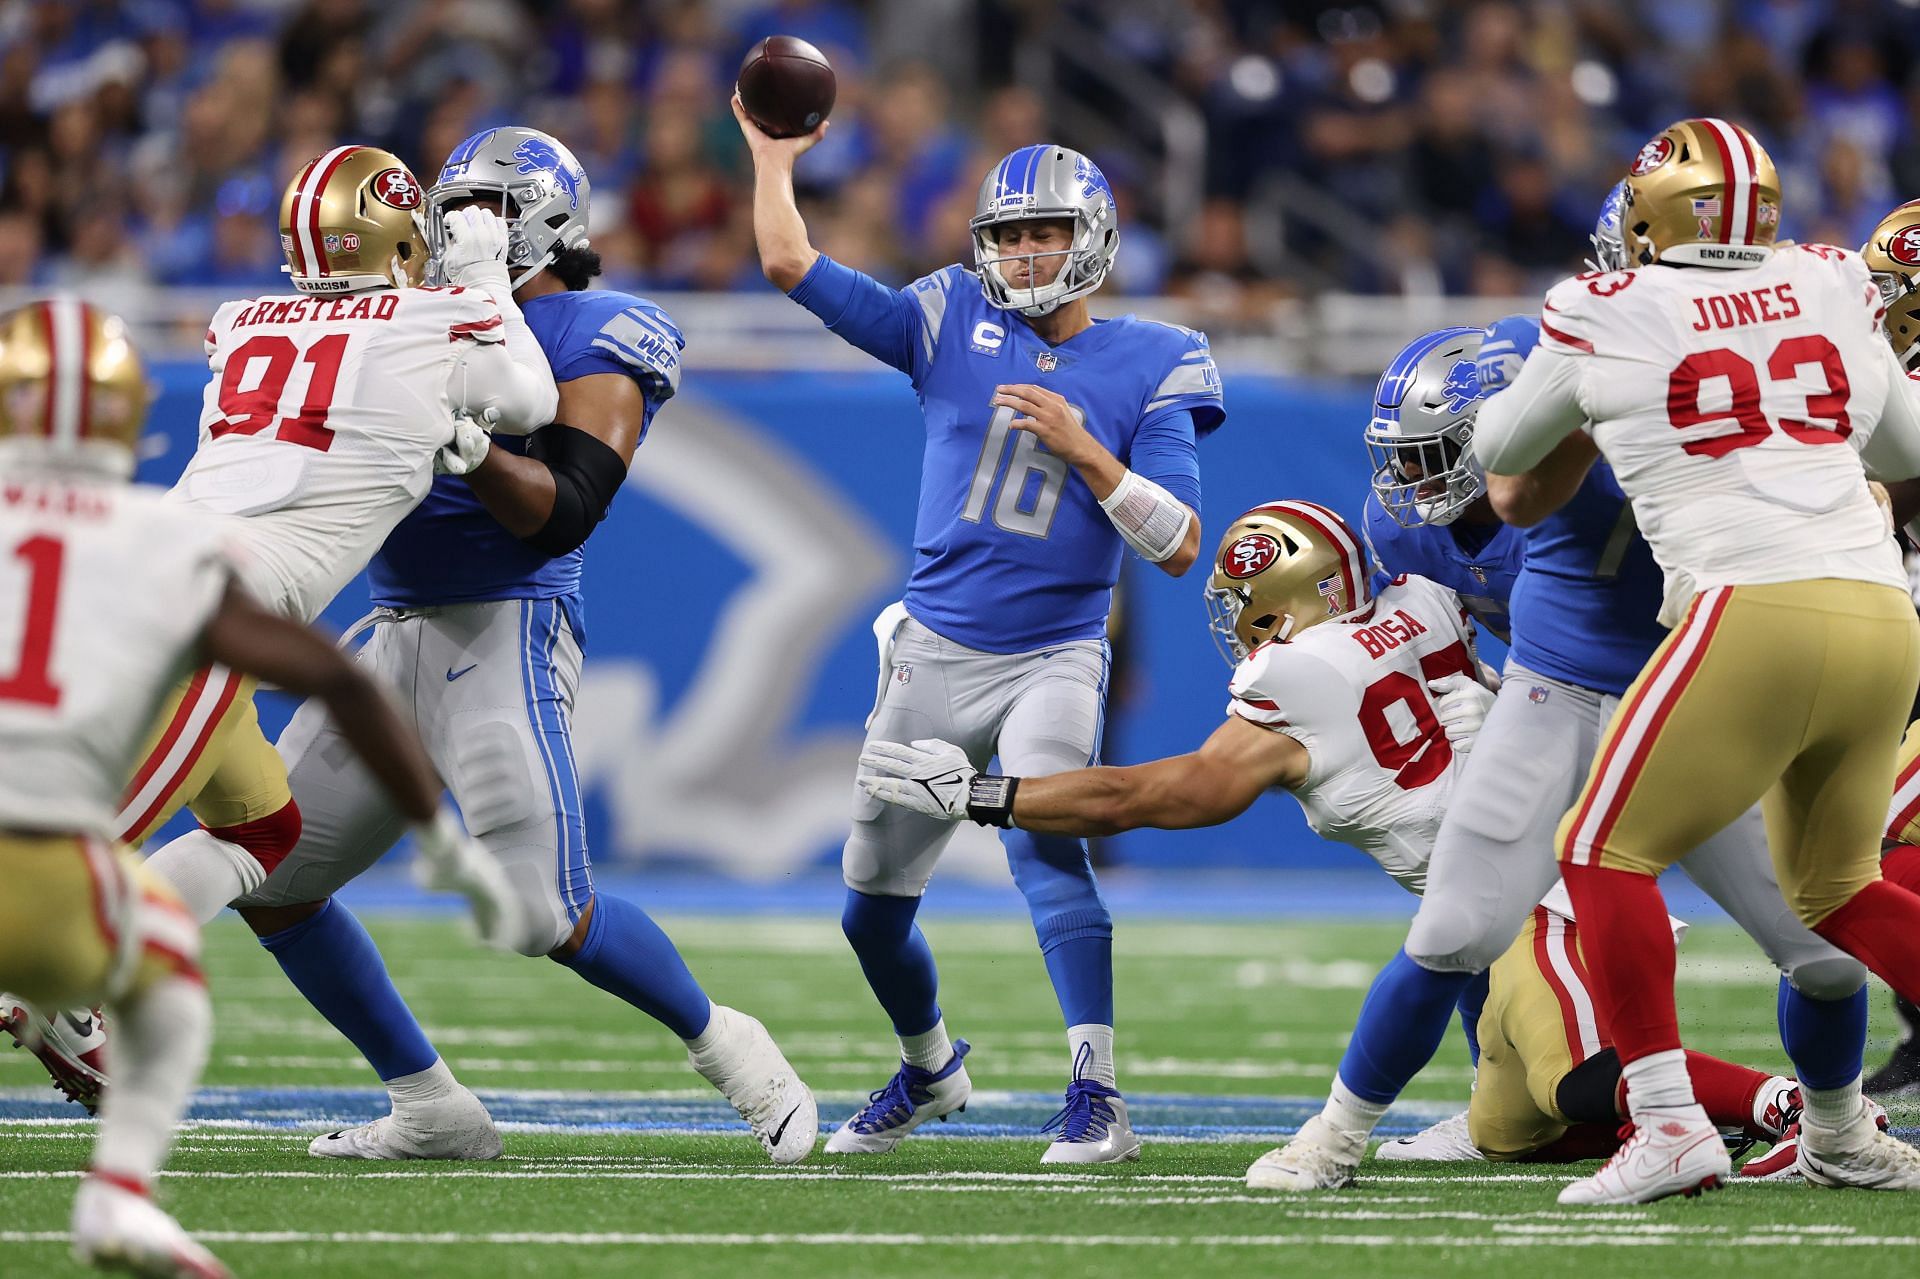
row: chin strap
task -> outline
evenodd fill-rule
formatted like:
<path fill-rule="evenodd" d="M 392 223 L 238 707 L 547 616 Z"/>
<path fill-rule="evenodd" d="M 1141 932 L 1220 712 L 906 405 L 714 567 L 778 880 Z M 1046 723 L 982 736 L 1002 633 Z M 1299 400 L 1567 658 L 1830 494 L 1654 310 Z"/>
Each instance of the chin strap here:
<path fill-rule="evenodd" d="M 1159 564 L 1171 557 L 1184 543 L 1192 518 L 1192 511 L 1157 483 L 1128 470 L 1110 495 L 1100 505 L 1124 540 L 1148 561 Z"/>

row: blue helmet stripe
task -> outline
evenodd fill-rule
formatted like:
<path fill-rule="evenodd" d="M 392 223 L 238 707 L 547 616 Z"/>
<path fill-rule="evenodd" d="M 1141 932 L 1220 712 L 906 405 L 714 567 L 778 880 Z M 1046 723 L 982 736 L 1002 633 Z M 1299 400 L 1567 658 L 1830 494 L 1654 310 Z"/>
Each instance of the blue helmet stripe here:
<path fill-rule="evenodd" d="M 1404 398 L 1407 383 L 1411 380 L 1422 360 L 1436 348 L 1444 343 L 1481 331 L 1471 327 L 1450 327 L 1434 331 L 1416 339 L 1398 354 L 1380 378 L 1376 399 L 1378 406 L 1396 411 Z"/>

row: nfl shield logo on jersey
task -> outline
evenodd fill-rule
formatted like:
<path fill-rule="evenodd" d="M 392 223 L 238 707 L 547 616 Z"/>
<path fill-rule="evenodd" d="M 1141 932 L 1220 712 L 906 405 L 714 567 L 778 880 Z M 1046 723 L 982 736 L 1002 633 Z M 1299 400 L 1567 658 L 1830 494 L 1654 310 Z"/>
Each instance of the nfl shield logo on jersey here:
<path fill-rule="evenodd" d="M 902 684 L 910 683 L 913 673 L 913 665 L 909 663 L 896 663 L 893 668 L 893 681 Z"/>
<path fill-rule="evenodd" d="M 1529 688 L 1528 696 L 1530 701 L 1537 704 L 1547 702 L 1549 695 L 1549 691 L 1545 686 L 1534 685 Z"/>
<path fill-rule="evenodd" d="M 1058 365 L 1058 356 L 1053 352 L 1047 351 L 1036 354 L 1036 365 L 1040 372 L 1046 373 L 1054 371 Z"/>

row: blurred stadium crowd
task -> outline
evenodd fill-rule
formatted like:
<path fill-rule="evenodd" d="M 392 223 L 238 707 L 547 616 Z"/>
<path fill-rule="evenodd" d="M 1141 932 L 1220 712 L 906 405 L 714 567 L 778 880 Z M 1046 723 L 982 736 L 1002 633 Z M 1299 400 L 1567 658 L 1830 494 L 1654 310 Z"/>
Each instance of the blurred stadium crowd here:
<path fill-rule="evenodd" d="M 428 179 L 457 140 L 488 123 L 531 123 L 569 142 L 594 183 L 594 239 L 613 283 L 650 290 L 763 288 L 752 256 L 744 156 L 725 102 L 741 54 L 759 35 L 786 31 L 819 44 L 838 69 L 840 93 L 830 137 L 801 167 L 822 249 L 897 283 L 964 253 L 977 180 L 996 156 L 1060 128 L 1063 94 L 1100 113 L 1147 89 L 1205 123 L 1204 190 L 1170 201 L 1156 184 L 1152 141 L 1118 130 L 1091 146 L 1116 186 L 1125 232 L 1115 283 L 1126 292 L 1200 295 L 1228 313 L 1308 290 L 1517 296 L 1577 263 L 1601 197 L 1646 135 L 1680 114 L 1726 114 L 1758 130 L 1783 168 L 1788 197 L 1783 236 L 1856 245 L 1891 204 L 1920 193 L 1920 0 L 1058 0 L 0 0 L 0 285 L 213 285 L 241 292 L 277 286 L 280 255 L 272 224 L 283 183 L 306 159 L 342 139 L 394 148 Z M 1045 75 L 1054 52 L 1079 54 L 1080 72 Z"/>

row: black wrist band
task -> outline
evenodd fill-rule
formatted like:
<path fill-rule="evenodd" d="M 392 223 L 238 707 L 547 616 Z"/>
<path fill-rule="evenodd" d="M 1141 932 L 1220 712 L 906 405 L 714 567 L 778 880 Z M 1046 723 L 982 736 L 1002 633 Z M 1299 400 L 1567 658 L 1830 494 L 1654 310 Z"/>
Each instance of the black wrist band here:
<path fill-rule="evenodd" d="M 979 824 L 1008 828 L 1013 826 L 1013 804 L 1020 777 L 980 774 L 975 777 L 970 786 L 967 808 L 968 817 Z"/>

